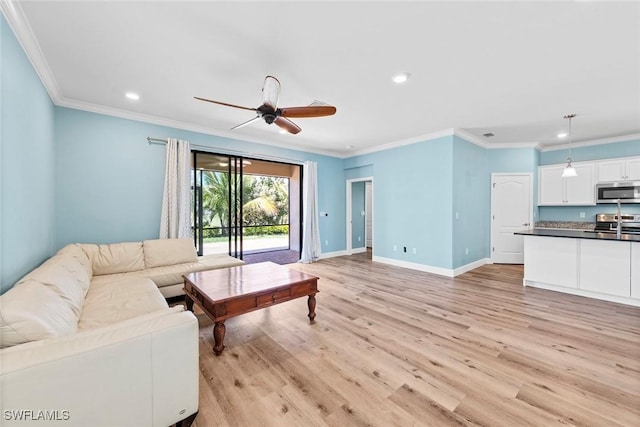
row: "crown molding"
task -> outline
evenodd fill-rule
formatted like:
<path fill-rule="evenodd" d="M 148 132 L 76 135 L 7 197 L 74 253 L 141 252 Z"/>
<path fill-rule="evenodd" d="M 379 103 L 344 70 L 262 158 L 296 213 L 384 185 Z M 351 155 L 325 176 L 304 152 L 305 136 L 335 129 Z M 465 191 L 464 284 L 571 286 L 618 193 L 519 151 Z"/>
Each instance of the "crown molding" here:
<path fill-rule="evenodd" d="M 473 135 L 468 132 L 461 129 L 454 129 L 454 135 L 459 137 L 473 144 L 486 149 L 490 148 L 491 144 L 487 142 L 482 140 L 474 135 Z"/>
<path fill-rule="evenodd" d="M 463 129 L 455 129 L 454 134 L 459 137 L 467 141 L 486 149 L 500 149 L 523 148 L 534 148 L 539 150 L 543 147 L 540 143 L 536 142 L 524 142 L 502 143 L 493 143 L 483 140 L 476 136 L 471 134 Z"/>
<path fill-rule="evenodd" d="M 215 136 L 232 140 L 245 142 L 249 142 L 267 146 L 272 146 L 289 150 L 315 154 L 338 158 L 343 158 L 341 152 L 329 150 L 321 150 L 304 147 L 305 148 L 294 148 L 289 144 L 268 141 L 262 138 L 255 138 L 244 136 L 240 137 L 230 132 L 226 132 L 211 128 L 191 124 L 179 121 L 127 111 L 79 101 L 65 99 L 55 104 L 56 106 L 84 111 L 130 120 L 158 125 L 166 127 L 189 131 Z M 217 148 L 213 146 L 210 148 Z"/>
<path fill-rule="evenodd" d="M 9 0 L 0 0 L 0 9 L 9 25 L 15 34 L 18 41 L 40 79 L 49 96 L 56 105 L 61 98 L 61 93 L 50 67 L 41 49 L 20 5 L 20 2 Z"/>
<path fill-rule="evenodd" d="M 399 140 L 372 147 L 359 150 L 353 152 L 344 157 L 345 158 L 358 156 L 391 149 L 435 139 L 437 138 L 454 135 L 454 129 L 447 129 L 445 130 L 416 136 L 401 140 Z"/>
<path fill-rule="evenodd" d="M 578 143 L 572 142 L 571 147 L 572 149 L 585 147 L 599 145 L 610 144 L 614 143 L 630 141 L 635 140 L 640 140 L 640 133 L 636 133 L 638 134 L 633 134 L 599 139 L 579 142 Z M 549 146 L 543 146 L 540 151 L 544 152 L 549 151 L 554 151 L 568 149 L 570 144 L 566 144 Z"/>

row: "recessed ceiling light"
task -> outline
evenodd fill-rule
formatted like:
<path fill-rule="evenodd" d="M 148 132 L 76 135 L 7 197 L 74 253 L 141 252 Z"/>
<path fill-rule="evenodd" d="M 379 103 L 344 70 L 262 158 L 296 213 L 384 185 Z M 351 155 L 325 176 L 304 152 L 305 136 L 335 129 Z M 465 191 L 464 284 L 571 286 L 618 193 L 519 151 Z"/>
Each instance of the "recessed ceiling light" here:
<path fill-rule="evenodd" d="M 140 96 L 136 93 L 131 92 L 127 92 L 125 95 L 128 99 L 133 100 L 139 100 Z"/>
<path fill-rule="evenodd" d="M 282 134 L 286 134 L 290 133 L 288 131 L 284 129 L 280 129 L 279 133 L 280 132 Z"/>
<path fill-rule="evenodd" d="M 406 72 L 402 73 L 400 73 L 395 75 L 392 77 L 392 81 L 398 84 L 404 83 L 409 79 L 410 75 L 410 73 Z"/>
<path fill-rule="evenodd" d="M 557 136 L 559 138 L 565 138 L 569 135 L 565 132 L 560 132 L 562 133 L 558 133 Z"/>

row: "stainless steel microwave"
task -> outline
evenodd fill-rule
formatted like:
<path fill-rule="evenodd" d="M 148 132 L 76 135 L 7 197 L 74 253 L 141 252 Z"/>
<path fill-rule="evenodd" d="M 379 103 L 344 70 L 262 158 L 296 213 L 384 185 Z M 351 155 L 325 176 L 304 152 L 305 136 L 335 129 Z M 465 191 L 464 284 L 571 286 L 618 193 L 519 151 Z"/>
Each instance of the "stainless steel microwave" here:
<path fill-rule="evenodd" d="M 597 203 L 617 203 L 619 199 L 620 203 L 640 203 L 640 181 L 627 181 L 625 182 L 618 182 L 600 183 L 596 185 L 596 193 Z"/>

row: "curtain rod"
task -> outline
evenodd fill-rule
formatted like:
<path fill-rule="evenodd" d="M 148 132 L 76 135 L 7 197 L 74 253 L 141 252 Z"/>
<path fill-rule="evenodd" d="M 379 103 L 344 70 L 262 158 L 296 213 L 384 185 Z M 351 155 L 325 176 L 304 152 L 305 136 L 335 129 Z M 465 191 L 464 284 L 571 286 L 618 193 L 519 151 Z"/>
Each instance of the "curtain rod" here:
<path fill-rule="evenodd" d="M 168 143 L 168 141 L 167 139 L 157 138 L 147 137 L 148 144 L 149 143 L 155 143 L 164 144 Z"/>
<path fill-rule="evenodd" d="M 291 159 L 255 153 L 238 151 L 236 150 L 221 149 L 217 151 L 215 147 L 198 145 L 191 144 L 191 147 L 196 149 L 212 153 L 213 154 L 217 153 L 219 154 L 238 155 L 244 157 L 249 156 L 253 158 L 264 160 L 270 160 L 301 165 L 303 165 L 304 161 L 296 159 Z M 164 138 L 156 138 L 147 136 L 147 140 L 149 144 L 164 144 L 168 143 L 168 139 Z"/>

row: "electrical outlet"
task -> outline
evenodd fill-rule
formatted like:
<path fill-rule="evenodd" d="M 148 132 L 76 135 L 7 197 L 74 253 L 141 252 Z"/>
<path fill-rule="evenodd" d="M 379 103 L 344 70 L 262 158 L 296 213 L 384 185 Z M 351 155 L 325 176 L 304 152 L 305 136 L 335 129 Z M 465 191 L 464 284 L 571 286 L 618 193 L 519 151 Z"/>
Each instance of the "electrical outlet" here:
<path fill-rule="evenodd" d="M 418 253 L 416 252 L 416 248 L 413 248 L 412 251 L 413 255 L 414 254 Z"/>
<path fill-rule="evenodd" d="M 328 246 L 328 240 L 325 240 L 325 246 Z"/>
<path fill-rule="evenodd" d="M 358 242 L 362 241 L 361 240 L 361 236 L 358 236 Z"/>
<path fill-rule="evenodd" d="M 397 245 L 394 245 L 393 247 L 393 251 L 396 252 L 397 250 Z"/>
<path fill-rule="evenodd" d="M 465 250 L 465 255 L 468 255 L 469 254 L 469 250 L 467 247 Z"/>
<path fill-rule="evenodd" d="M 580 214 L 580 218 L 585 218 L 585 212 L 581 211 Z"/>
<path fill-rule="evenodd" d="M 457 210 L 455 213 L 455 219 L 459 219 L 459 213 Z"/>
<path fill-rule="evenodd" d="M 407 248 L 405 245 L 403 248 L 403 252 L 406 253 L 407 252 Z"/>

